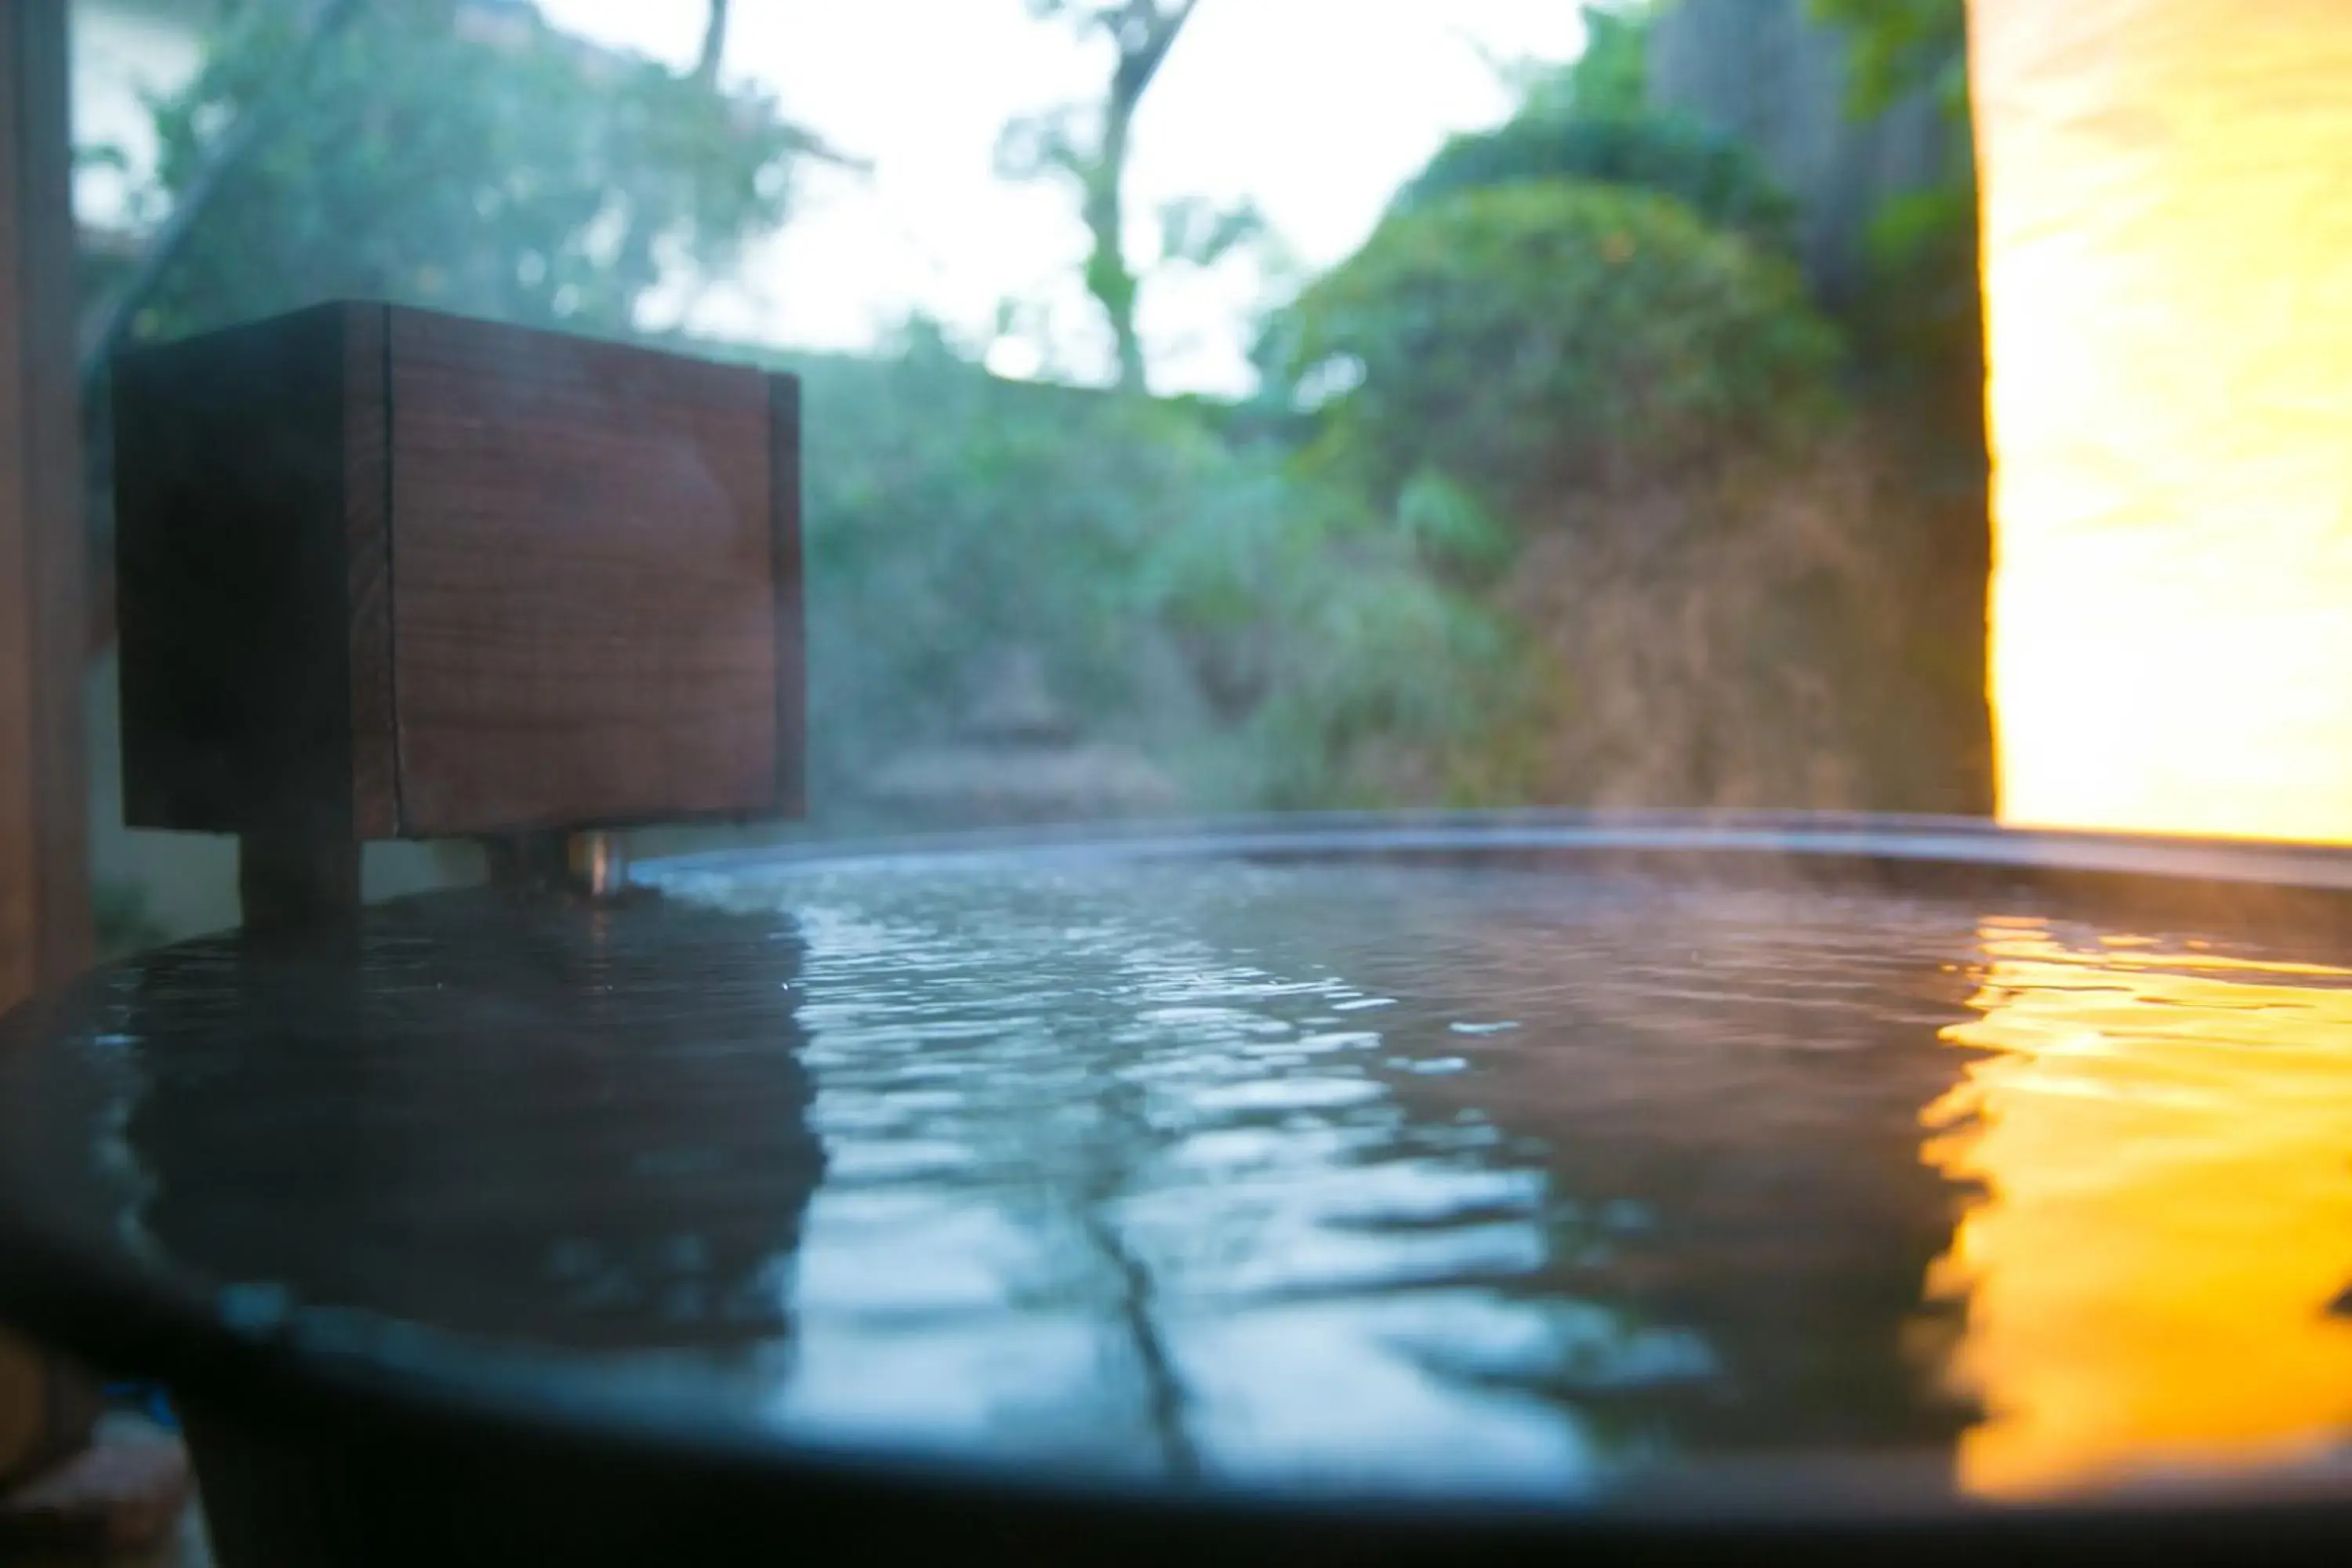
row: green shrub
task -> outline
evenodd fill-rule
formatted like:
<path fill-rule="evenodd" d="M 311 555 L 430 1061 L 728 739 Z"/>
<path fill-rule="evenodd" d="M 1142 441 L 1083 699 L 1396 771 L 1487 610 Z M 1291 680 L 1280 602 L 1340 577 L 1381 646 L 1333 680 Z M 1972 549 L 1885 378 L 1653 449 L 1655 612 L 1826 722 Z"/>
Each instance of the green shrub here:
<path fill-rule="evenodd" d="M 1933 430 L 1949 433 L 1981 452 L 1984 354 L 1977 192 L 1973 181 L 1961 180 L 1893 198 L 1874 217 L 1866 235 L 1864 285 L 1852 316 L 1857 354 L 1885 390 L 1919 400 Z"/>
<path fill-rule="evenodd" d="M 1649 100 L 1650 56 L 1655 14 L 1648 0 L 1586 0 L 1581 8 L 1585 47 L 1572 61 L 1548 70 L 1532 84 L 1526 99 L 1528 108 L 1570 108 L 1585 114 L 1633 114 L 1641 112 Z"/>
<path fill-rule="evenodd" d="M 1756 452 L 1805 433 L 1831 405 L 1839 347 L 1834 331 L 1809 306 L 1797 271 L 1664 196 L 1557 182 L 1473 190 L 1391 216 L 1358 254 L 1312 286 L 1276 324 L 1265 349 L 1272 369 L 1300 401 L 1332 388 L 1309 458 L 1386 502 L 1424 469 L 1448 474 L 1497 510 L 1525 521 L 1544 517 L 1559 493 L 1631 484 L 1721 454 Z"/>
<path fill-rule="evenodd" d="M 1677 199 L 1714 226 L 1737 231 L 1765 248 L 1788 254 L 1794 247 L 1796 204 L 1744 145 L 1704 124 L 1649 115 L 1597 116 L 1582 111 L 1536 107 L 1493 131 L 1453 136 L 1399 197 L 1399 209 L 1424 206 L 1462 191 L 1535 182 L 1570 181 L 1648 191 Z"/>
<path fill-rule="evenodd" d="M 1463 516 L 1411 527 L 1341 491 L 1296 476 L 1278 447 L 1223 439 L 1186 405 L 996 380 L 956 355 L 933 332 L 919 330 L 888 360 L 803 360 L 813 800 L 820 818 L 856 820 L 863 779 L 891 755 L 951 733 L 1003 652 L 1027 647 L 1089 738 L 1135 746 L 1181 785 L 1192 808 L 1397 803 L 1438 791 L 1510 693 L 1512 645 L 1498 616 L 1443 584 L 1427 558 L 1477 545 Z"/>
<path fill-rule="evenodd" d="M 897 751 L 951 731 L 1003 653 L 1022 647 L 1037 655 L 1058 695 L 1090 729 L 1148 743 L 1189 721 L 1145 626 L 1149 608 L 1135 584 L 1139 563 L 1161 533 L 1181 527 L 1212 444 L 1150 402 L 997 381 L 952 353 L 931 332 L 918 331 L 896 356 L 867 361 L 820 359 L 796 364 L 804 380 L 806 571 L 809 614 L 813 787 L 820 812 L 853 802 L 868 770 Z"/>
<path fill-rule="evenodd" d="M 1446 578 L 1487 571 L 1506 543 L 1476 504 L 1433 478 L 1412 489 L 1392 513 L 1376 512 L 1348 493 L 1249 459 L 1258 480 L 1215 495 L 1181 528 L 1169 531 L 1145 563 L 1141 582 L 1159 624 L 1176 640 L 1230 731 L 1223 798 L 1280 808 L 1507 803 L 1525 799 L 1534 781 L 1509 768 L 1508 742 L 1548 694 L 1549 659 L 1503 615 Z"/>

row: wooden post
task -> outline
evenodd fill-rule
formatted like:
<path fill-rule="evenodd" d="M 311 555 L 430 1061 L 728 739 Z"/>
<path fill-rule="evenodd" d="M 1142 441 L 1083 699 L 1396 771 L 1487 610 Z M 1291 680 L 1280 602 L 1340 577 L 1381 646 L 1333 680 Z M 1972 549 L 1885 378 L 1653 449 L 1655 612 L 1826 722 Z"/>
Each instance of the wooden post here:
<path fill-rule="evenodd" d="M 15 0 L 0 7 L 0 1012 L 83 968 L 90 957 L 82 710 L 86 613 L 78 420 L 72 341 L 75 314 L 65 0 Z M 0 1336 L 0 1477 L 40 1464 L 85 1440 L 94 1411 L 86 1388 L 18 1342 Z"/>
<path fill-rule="evenodd" d="M 89 963 L 91 945 L 86 837 L 87 788 L 82 715 L 87 612 L 80 499 L 81 475 L 73 360 L 74 259 L 70 205 L 65 0 L 16 0 L 0 9 L 0 1008 L 70 975 Z"/>
<path fill-rule="evenodd" d="M 76 296 L 70 184 L 67 0 L 6 0 L 0 4 L 0 1012 L 85 968 L 93 955 L 86 827 L 88 789 L 83 714 L 88 613 L 74 331 Z M 142 1546 L 173 1527 L 187 1494 L 187 1460 L 177 1442 L 90 1442 L 100 1410 L 97 1386 L 85 1373 L 0 1334 L 0 1557 L 19 1542 L 68 1550 Z"/>

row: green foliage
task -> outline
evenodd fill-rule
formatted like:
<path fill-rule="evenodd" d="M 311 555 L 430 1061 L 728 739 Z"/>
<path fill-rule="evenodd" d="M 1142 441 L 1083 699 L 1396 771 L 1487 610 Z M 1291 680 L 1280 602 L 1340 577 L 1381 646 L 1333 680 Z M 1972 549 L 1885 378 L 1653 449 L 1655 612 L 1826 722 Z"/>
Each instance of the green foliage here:
<path fill-rule="evenodd" d="M 1279 628 L 1280 678 L 1244 726 L 1255 799 L 1273 808 L 1370 807 L 1412 804 L 1496 805 L 1538 798 L 1540 778 L 1519 754 L 1519 742 L 1540 730 L 1540 714 L 1555 695 L 1549 659 L 1517 627 L 1475 598 L 1435 589 L 1401 557 L 1370 557 L 1360 550 L 1326 565 L 1317 576 L 1293 580 Z"/>
<path fill-rule="evenodd" d="M 1438 788 L 1451 756 L 1497 726 L 1514 690 L 1508 635 L 1494 613 L 1436 583 L 1408 531 L 1344 493 L 1301 481 L 1276 448 L 1228 443 L 1181 405 L 1004 382 L 984 375 L 919 325 L 896 356 L 877 363 L 820 360 L 803 363 L 808 408 L 806 503 L 814 787 L 821 816 L 855 815 L 860 779 L 894 752 L 952 731 L 996 656 L 1017 646 L 1035 652 L 1054 688 L 1091 735 L 1141 747 L 1204 806 L 1392 801 Z"/>
<path fill-rule="evenodd" d="M 1981 283 L 1978 245 L 1978 195 L 1973 181 L 1937 185 L 1892 200 L 1874 218 L 1866 237 L 1867 279 L 1858 314 L 1858 331 L 1879 366 L 1955 405 L 1948 411 L 1958 426 L 1980 439 L 1983 360 Z"/>
<path fill-rule="evenodd" d="M 1649 105 L 1647 63 L 1655 10 L 1647 0 L 1588 1 L 1583 9 L 1587 45 L 1575 60 L 1521 79 L 1521 106 L 1509 121 L 1492 131 L 1455 134 L 1399 195 L 1395 210 L 1422 206 L 1465 190 L 1538 181 L 1587 183 L 1650 191 L 1677 199 L 1714 226 L 1733 229 L 1767 247 L 1787 251 L 1793 243 L 1796 205 L 1748 146 L 1698 121 L 1654 113 Z"/>
<path fill-rule="evenodd" d="M 1564 113 L 1609 118 L 1631 118 L 1645 112 L 1648 100 L 1648 60 L 1653 9 L 1646 0 L 1586 0 L 1582 9 L 1587 43 L 1580 55 L 1564 68 L 1544 73 L 1529 85 L 1526 108 L 1537 113 Z"/>
<path fill-rule="evenodd" d="M 1397 524 L 1418 559 L 1433 570 L 1454 578 L 1480 582 L 1491 580 L 1511 563 L 1517 542 L 1510 526 L 1482 504 L 1471 490 L 1439 469 L 1425 467 L 1405 481 L 1396 501 Z"/>
<path fill-rule="evenodd" d="M 382 298 L 513 321 L 625 331 L 666 254 L 683 253 L 706 273 L 723 269 L 748 237 L 773 227 L 785 215 L 792 160 L 808 144 L 767 100 L 674 75 L 656 64 L 595 51 L 546 27 L 530 8 L 462 16 L 452 0 L 362 5 L 303 62 L 303 9 L 280 0 L 248 0 L 216 36 L 204 69 L 185 90 L 157 106 L 163 193 L 177 199 L 198 179 L 219 136 L 261 102 L 271 104 L 273 124 L 219 184 L 181 254 L 134 324 L 136 336 L 167 336 L 333 297 Z"/>
<path fill-rule="evenodd" d="M 1769 248 L 1787 252 L 1793 243 L 1796 205 L 1748 148 L 1715 130 L 1696 123 L 1643 114 L 1600 117 L 1580 110 L 1533 107 L 1494 131 L 1453 136 L 1399 197 L 1400 208 L 1424 205 L 1460 191 L 1537 181 L 1574 181 L 1650 191 L 1679 200 L 1713 226 L 1733 229 Z"/>
<path fill-rule="evenodd" d="M 1262 211 L 1247 199 L 1222 205 L 1199 197 L 1183 197 L 1161 204 L 1159 215 L 1161 261 L 1204 268 L 1213 267 L 1241 247 L 1266 239 L 1269 231 Z"/>
<path fill-rule="evenodd" d="M 1890 203 L 1874 219 L 1868 239 L 1872 269 L 1885 289 L 1927 289 L 1920 313 L 1946 324 L 1959 313 L 1954 294 L 1977 289 L 1976 223 L 1977 193 L 1968 129 L 1967 0 L 1811 0 L 1812 15 L 1844 30 L 1852 48 L 1852 111 L 1858 116 L 1875 116 L 1915 91 L 1932 91 L 1958 132 L 1949 139 L 1949 163 L 1937 185 Z"/>
<path fill-rule="evenodd" d="M 1813 16 L 1844 28 L 1853 41 L 1851 105 L 1857 116 L 1875 116 L 1915 89 L 1931 89 L 1955 120 L 1965 121 L 1968 101 L 1966 0 L 1810 0 Z"/>
<path fill-rule="evenodd" d="M 1588 184 L 1530 184 L 1467 192 L 1391 216 L 1360 253 L 1307 289 L 1269 342 L 1268 353 L 1284 384 L 1302 396 L 1342 365 L 1359 384 L 1325 405 L 1314 459 L 1386 497 L 1426 467 L 1453 475 L 1503 514 L 1524 520 L 1549 514 L 1549 499 L 1564 489 L 1629 483 L 1722 453 L 1771 446 L 1807 430 L 1830 405 L 1838 346 L 1834 331 L 1811 309 L 1796 270 L 1664 197 Z"/>
<path fill-rule="evenodd" d="M 1541 687 L 1529 650 L 1506 620 L 1471 595 L 1444 586 L 1431 567 L 1426 520 L 1382 517 L 1343 491 L 1301 480 L 1264 460 L 1241 459 L 1235 485 L 1161 540 L 1144 564 L 1142 581 L 1159 622 L 1173 638 L 1222 718 L 1237 724 L 1227 791 L 1240 799 L 1276 807 L 1392 805 L 1409 801 L 1519 799 L 1527 784 L 1495 782 L 1465 789 L 1460 780 L 1486 768 L 1496 737 L 1509 733 Z M 1453 509 L 1455 527 L 1472 508 L 1465 498 Z"/>
<path fill-rule="evenodd" d="M 1087 719 L 1156 709 L 1138 698 L 1150 672 L 1138 668 L 1128 633 L 1142 610 L 1133 584 L 1135 563 L 1163 529 L 1198 450 L 1165 440 L 1151 405 L 997 382 L 952 354 L 934 331 L 918 327 L 898 356 L 869 363 L 824 360 L 803 365 L 806 416 L 805 509 L 811 615 L 812 722 L 820 795 L 846 799 L 869 766 L 897 749 L 950 729 L 971 699 L 974 664 L 1013 644 L 1034 647 L 1065 698 Z"/>
<path fill-rule="evenodd" d="M 1107 38 L 1114 47 L 1113 68 L 1100 105 L 1066 105 L 1007 123 L 995 151 L 999 175 L 1020 180 L 1053 175 L 1074 186 L 1092 243 L 1082 274 L 1086 288 L 1101 307 L 1114 340 L 1119 387 L 1131 393 L 1145 390 L 1146 368 L 1136 317 L 1142 278 L 1126 255 L 1125 185 L 1135 116 L 1150 84 L 1194 9 L 1198 0 L 1028 0 L 1028 13 L 1040 21 L 1067 20 L 1087 35 Z M 1163 258 L 1208 264 L 1262 227 L 1253 209 L 1240 208 L 1226 221 L 1187 204 L 1163 215 L 1163 224 L 1184 226 L 1184 233 L 1163 233 Z"/>
<path fill-rule="evenodd" d="M 1866 364 L 1895 390 L 1926 398 L 1927 431 L 1982 458 L 1982 305 L 1978 237 L 1979 197 L 1969 139 L 1965 0 L 1812 0 L 1813 15 L 1844 28 L 1851 41 L 1853 77 L 1851 107 L 1855 115 L 1875 115 L 1913 92 L 1932 92 L 1950 122 L 1947 166 L 1936 184 L 1888 202 L 1873 218 L 1865 237 L 1866 278 L 1855 314 L 1856 341 Z"/>

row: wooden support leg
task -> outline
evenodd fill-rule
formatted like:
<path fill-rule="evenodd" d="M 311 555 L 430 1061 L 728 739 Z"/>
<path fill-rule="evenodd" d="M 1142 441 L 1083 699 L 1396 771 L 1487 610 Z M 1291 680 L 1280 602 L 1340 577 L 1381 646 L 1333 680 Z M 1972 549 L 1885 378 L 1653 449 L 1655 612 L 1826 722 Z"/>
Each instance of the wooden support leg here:
<path fill-rule="evenodd" d="M 362 905 L 362 847 L 348 835 L 247 833 L 239 837 L 239 889 L 244 928 L 255 933 L 297 932 L 348 923 Z"/>

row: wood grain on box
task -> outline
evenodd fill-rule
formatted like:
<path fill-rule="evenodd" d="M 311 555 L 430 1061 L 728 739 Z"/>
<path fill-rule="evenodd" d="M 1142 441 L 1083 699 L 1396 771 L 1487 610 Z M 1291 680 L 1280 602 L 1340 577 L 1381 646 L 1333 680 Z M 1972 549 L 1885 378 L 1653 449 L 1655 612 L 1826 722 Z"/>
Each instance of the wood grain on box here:
<path fill-rule="evenodd" d="M 284 841 L 298 862 L 305 844 L 788 815 L 803 799 L 797 395 L 790 379 L 615 344 L 376 305 L 332 305 L 123 357 L 116 379 L 127 813 L 134 826 L 231 832 Z"/>

